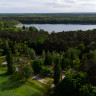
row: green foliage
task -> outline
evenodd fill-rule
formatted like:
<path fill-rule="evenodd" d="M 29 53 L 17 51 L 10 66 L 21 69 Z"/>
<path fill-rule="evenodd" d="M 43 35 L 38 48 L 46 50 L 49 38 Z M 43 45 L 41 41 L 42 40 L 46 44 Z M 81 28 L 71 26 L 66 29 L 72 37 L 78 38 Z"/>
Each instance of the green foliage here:
<path fill-rule="evenodd" d="M 7 39 L 5 42 L 5 48 L 6 52 L 9 51 L 9 43 Z"/>
<path fill-rule="evenodd" d="M 80 52 L 80 50 L 72 48 L 69 48 L 65 54 L 65 58 L 66 57 L 72 60 L 73 60 L 77 58 L 79 58 Z"/>
<path fill-rule="evenodd" d="M 43 32 L 44 32 L 44 29 L 41 29 L 38 31 Z"/>
<path fill-rule="evenodd" d="M 61 61 L 61 64 L 62 70 L 66 70 L 65 71 L 69 69 L 70 69 L 70 60 L 67 58 L 63 57 Z"/>
<path fill-rule="evenodd" d="M 38 31 L 38 29 L 36 27 L 32 26 L 30 26 L 29 29 L 29 31 L 33 32 L 34 31 Z"/>
<path fill-rule="evenodd" d="M 30 57 L 34 59 L 35 59 L 36 55 L 35 51 L 33 50 L 35 49 L 30 49 Z"/>
<path fill-rule="evenodd" d="M 96 61 L 96 50 L 92 51 L 93 50 L 90 50 L 87 56 L 88 56 L 88 59 L 95 61 Z"/>
<path fill-rule="evenodd" d="M 79 13 L 81 14 L 73 14 L 75 13 L 70 14 L 72 13 L 68 14 L 70 13 L 66 14 L 61 13 L 63 14 L 59 13 L 61 14 L 56 13 L 58 14 L 45 14 L 47 15 L 43 14 L 20 14 L 16 15 L 15 13 L 14 15 L 12 14 L 13 15 L 8 14 L 10 15 L 6 14 L 8 15 L 4 14 L 2 16 L 2 13 L 0 17 L 4 20 L 6 20 L 13 21 L 13 19 L 15 23 L 16 21 L 15 22 L 14 18 L 24 24 L 33 24 L 31 23 L 35 24 L 33 23 L 37 24 L 35 23 L 40 24 L 96 24 L 96 14 L 95 13 L 93 14 L 85 14 L 81 13 L 83 14 Z"/>
<path fill-rule="evenodd" d="M 80 59 L 78 58 L 74 60 L 73 61 L 73 67 L 74 69 L 78 69 L 80 65 Z"/>
<path fill-rule="evenodd" d="M 35 59 L 36 55 L 36 54 L 33 48 L 30 48 L 26 45 L 24 45 L 23 51 L 25 52 L 25 56 L 30 58 Z"/>
<path fill-rule="evenodd" d="M 24 30 L 27 28 L 24 26 L 21 28 Z"/>
<path fill-rule="evenodd" d="M 55 64 L 55 61 L 57 57 L 60 57 L 59 53 L 56 53 L 54 50 L 52 53 L 52 64 Z"/>
<path fill-rule="evenodd" d="M 38 59 L 39 60 L 34 60 L 32 66 L 34 73 L 38 74 L 39 73 L 41 72 L 42 68 L 42 67 L 44 64 L 44 62 L 43 61 Z"/>
<path fill-rule="evenodd" d="M 25 78 L 27 79 L 32 77 L 33 70 L 31 66 L 27 64 L 23 69 L 24 74 L 23 72 Z"/>
<path fill-rule="evenodd" d="M 39 37 L 36 42 L 38 44 L 43 44 L 44 42 L 48 37 L 47 35 L 43 35 Z"/>
<path fill-rule="evenodd" d="M 48 51 L 45 57 L 45 59 L 44 64 L 47 65 L 52 65 L 52 54 Z"/>
<path fill-rule="evenodd" d="M 26 83 L 22 82 L 22 80 L 16 80 L 14 75 L 14 78 L 13 76 L 9 76 L 5 74 L 6 72 L 6 68 L 1 68 L 0 66 L 0 86 L 1 84 L 0 89 L 0 95 L 3 96 L 44 96 L 42 89 L 43 90 L 44 89 L 44 85 L 38 81 L 35 80 L 29 81 L 24 82 Z"/>
<path fill-rule="evenodd" d="M 79 89 L 79 93 L 78 96 L 95 96 L 95 94 L 93 92 L 94 89 L 93 86 L 87 84 L 87 85 L 80 86 L 82 87 Z"/>
<path fill-rule="evenodd" d="M 40 72 L 42 77 L 43 75 L 45 77 L 46 76 L 50 76 L 51 74 L 51 68 L 50 68 L 46 66 L 42 66 L 41 72 Z"/>
<path fill-rule="evenodd" d="M 8 70 L 7 73 L 9 74 L 13 74 L 15 71 L 15 67 L 13 61 L 13 56 L 11 51 L 10 49 L 7 53 L 6 59 L 7 61 L 7 66 Z"/>
<path fill-rule="evenodd" d="M 4 28 L 3 31 L 8 32 L 16 32 L 20 31 L 20 28 Z"/>
<path fill-rule="evenodd" d="M 59 84 L 61 80 L 62 76 L 62 74 L 60 62 L 60 57 L 58 55 L 55 60 L 54 73 L 54 82 L 55 86 Z"/>
<path fill-rule="evenodd" d="M 78 47 L 78 49 L 82 51 L 85 50 L 85 45 L 83 44 L 79 44 Z"/>
<path fill-rule="evenodd" d="M 42 54 L 43 59 L 45 59 L 46 53 L 43 49 Z"/>
<path fill-rule="evenodd" d="M 4 50 L 2 49 L 0 49 L 0 56 L 2 56 Z"/>
<path fill-rule="evenodd" d="M 73 73 L 67 74 L 65 78 L 57 85 L 55 89 L 55 93 L 54 96 L 80 96 L 79 91 L 83 85 L 89 84 L 89 80 L 86 74 L 85 74 L 81 72 L 75 73 L 77 72 Z M 81 95 L 81 96 L 85 96 L 83 95 L 85 94 Z M 86 90 L 85 91 L 86 93 Z"/>
<path fill-rule="evenodd" d="M 2 22 L 0 22 L 0 29 L 1 31 L 4 27 L 4 23 Z"/>

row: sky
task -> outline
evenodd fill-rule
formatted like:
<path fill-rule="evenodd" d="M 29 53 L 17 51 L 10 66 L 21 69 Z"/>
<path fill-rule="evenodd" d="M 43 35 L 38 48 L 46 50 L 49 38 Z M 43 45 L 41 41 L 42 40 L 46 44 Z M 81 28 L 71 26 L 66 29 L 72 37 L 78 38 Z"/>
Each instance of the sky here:
<path fill-rule="evenodd" d="M 62 13 L 77 12 L 96 12 L 96 0 L 0 0 L 0 13 Z"/>

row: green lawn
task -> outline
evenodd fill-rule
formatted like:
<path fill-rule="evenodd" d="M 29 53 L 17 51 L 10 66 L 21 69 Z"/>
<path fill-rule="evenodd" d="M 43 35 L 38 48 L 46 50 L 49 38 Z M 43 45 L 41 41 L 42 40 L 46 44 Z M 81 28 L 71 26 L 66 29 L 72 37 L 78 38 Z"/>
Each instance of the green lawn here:
<path fill-rule="evenodd" d="M 7 69 L 1 68 L 0 69 L 0 96 L 43 96 L 43 88 L 44 90 L 43 84 L 35 80 L 28 81 L 25 83 L 20 83 L 20 81 L 16 81 L 11 77 L 13 76 L 8 76 L 5 74 L 6 70 Z"/>

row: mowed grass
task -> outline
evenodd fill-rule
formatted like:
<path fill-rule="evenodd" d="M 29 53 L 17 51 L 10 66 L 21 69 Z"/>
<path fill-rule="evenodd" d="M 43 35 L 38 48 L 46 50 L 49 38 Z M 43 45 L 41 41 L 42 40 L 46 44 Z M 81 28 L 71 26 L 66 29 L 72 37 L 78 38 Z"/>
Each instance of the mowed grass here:
<path fill-rule="evenodd" d="M 43 96 L 43 92 L 44 88 L 43 86 L 45 86 L 43 84 L 35 80 L 31 80 L 26 82 L 27 83 L 22 83 L 19 81 L 13 80 L 15 79 L 11 76 L 6 75 L 5 72 L 6 74 L 6 69 L 4 68 L 0 68 L 0 96 Z"/>

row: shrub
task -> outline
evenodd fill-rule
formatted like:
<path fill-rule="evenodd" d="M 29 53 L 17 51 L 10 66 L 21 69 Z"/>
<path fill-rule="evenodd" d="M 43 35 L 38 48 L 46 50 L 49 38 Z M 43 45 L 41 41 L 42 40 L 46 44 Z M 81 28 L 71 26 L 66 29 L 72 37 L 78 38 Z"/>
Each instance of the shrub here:
<path fill-rule="evenodd" d="M 41 70 L 43 65 L 44 65 L 44 62 L 41 60 L 34 60 L 32 66 L 34 73 L 38 74 L 38 72 L 39 74 Z"/>
<path fill-rule="evenodd" d="M 41 75 L 44 76 L 50 76 L 51 74 L 51 69 L 49 67 L 45 66 L 43 66 L 41 70 Z"/>
<path fill-rule="evenodd" d="M 23 73 L 25 78 L 27 79 L 31 77 L 33 72 L 32 67 L 30 65 L 26 65 L 23 69 Z"/>

